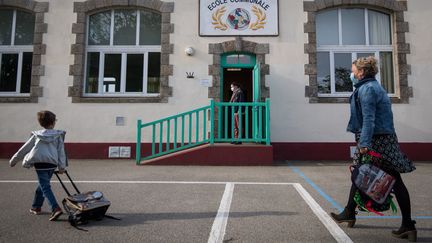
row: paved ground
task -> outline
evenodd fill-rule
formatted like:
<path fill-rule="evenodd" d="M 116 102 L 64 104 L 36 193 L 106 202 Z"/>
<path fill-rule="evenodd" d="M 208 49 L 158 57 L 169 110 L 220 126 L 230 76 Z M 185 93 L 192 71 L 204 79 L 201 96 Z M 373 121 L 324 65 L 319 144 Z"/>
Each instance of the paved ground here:
<path fill-rule="evenodd" d="M 92 222 L 83 226 L 88 232 L 77 230 L 70 226 L 63 215 L 58 222 L 49 222 L 48 206 L 44 206 L 45 214 L 37 216 L 28 214 L 36 184 L 34 171 L 19 167 L 9 168 L 7 160 L 0 160 L 0 242 L 351 242 L 408 242 L 391 237 L 390 231 L 400 225 L 400 214 L 394 215 L 388 213 L 383 217 L 377 217 L 372 214 L 360 213 L 355 227 L 350 229 L 343 225 L 339 226 L 327 217 L 329 212 L 341 210 L 346 201 L 349 188 L 349 171 L 346 163 L 338 162 L 289 162 L 270 167 L 145 166 L 137 166 L 130 160 L 71 160 L 69 171 L 81 190 L 100 190 L 112 203 L 108 213 L 114 216 L 121 217 L 122 221 L 107 219 Z M 417 163 L 417 171 L 402 176 L 411 194 L 413 214 L 417 223 L 419 242 L 432 242 L 432 208 L 430 186 L 432 182 L 432 163 Z M 59 201 L 65 194 L 54 178 L 52 186 Z"/>

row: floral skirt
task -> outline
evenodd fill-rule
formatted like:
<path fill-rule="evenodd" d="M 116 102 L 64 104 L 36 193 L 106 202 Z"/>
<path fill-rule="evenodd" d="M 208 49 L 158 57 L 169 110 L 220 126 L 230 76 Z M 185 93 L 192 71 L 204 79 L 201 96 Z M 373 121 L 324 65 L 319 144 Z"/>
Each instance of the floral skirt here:
<path fill-rule="evenodd" d="M 381 134 L 372 136 L 372 150 L 377 153 L 381 154 L 381 158 L 378 163 L 378 166 L 382 169 L 386 171 L 395 171 L 401 173 L 406 173 L 414 171 L 416 169 L 413 163 L 405 154 L 401 152 L 396 134 Z M 360 155 L 358 147 L 353 158 L 353 162 L 357 165 L 360 161 Z M 360 138 L 360 134 L 356 134 L 355 137 L 357 144 Z"/>

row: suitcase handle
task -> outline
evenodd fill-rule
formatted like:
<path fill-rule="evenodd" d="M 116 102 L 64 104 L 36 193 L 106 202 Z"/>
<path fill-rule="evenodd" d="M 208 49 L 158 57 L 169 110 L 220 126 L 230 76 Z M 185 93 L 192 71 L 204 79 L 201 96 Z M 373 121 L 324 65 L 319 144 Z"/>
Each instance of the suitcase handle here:
<path fill-rule="evenodd" d="M 54 171 L 54 173 L 58 179 L 66 193 L 67 193 L 68 196 L 72 196 L 71 195 L 67 188 L 66 187 L 58 174 L 59 174 L 59 171 Z M 66 169 L 64 172 L 67 176 L 72 185 L 78 194 L 80 194 L 81 193 L 77 187 L 68 173 Z"/>

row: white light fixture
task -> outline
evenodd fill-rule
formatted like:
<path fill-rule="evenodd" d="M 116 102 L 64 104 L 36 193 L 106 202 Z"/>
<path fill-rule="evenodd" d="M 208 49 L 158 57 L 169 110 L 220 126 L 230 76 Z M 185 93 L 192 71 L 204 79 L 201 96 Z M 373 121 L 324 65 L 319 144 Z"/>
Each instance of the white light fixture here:
<path fill-rule="evenodd" d="M 191 56 L 195 53 L 195 50 L 191 47 L 186 47 L 185 50 L 184 49 L 186 55 Z"/>

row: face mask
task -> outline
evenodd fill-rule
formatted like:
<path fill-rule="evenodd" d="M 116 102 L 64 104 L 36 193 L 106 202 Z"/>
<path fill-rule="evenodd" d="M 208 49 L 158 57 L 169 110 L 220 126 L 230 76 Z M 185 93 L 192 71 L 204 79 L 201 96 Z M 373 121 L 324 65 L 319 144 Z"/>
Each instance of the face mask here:
<path fill-rule="evenodd" d="M 356 79 L 354 73 L 351 73 L 350 76 L 351 82 L 352 80 L 353 85 L 356 85 L 359 81 L 360 80 Z"/>

